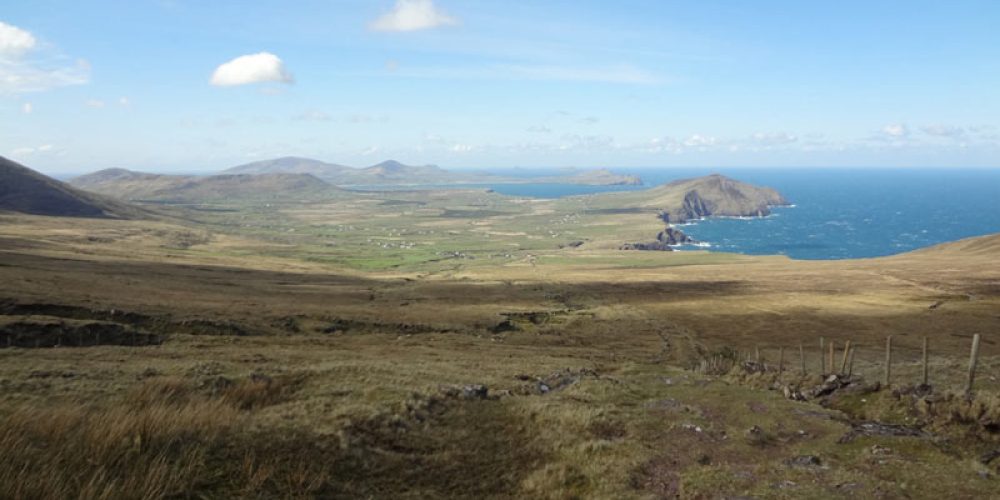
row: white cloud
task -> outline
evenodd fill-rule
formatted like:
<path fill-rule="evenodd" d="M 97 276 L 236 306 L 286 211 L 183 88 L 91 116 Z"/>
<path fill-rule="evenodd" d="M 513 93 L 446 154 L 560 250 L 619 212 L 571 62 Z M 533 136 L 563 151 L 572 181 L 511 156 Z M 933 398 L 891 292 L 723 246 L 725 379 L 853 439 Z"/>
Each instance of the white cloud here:
<path fill-rule="evenodd" d="M 58 54 L 44 54 L 38 41 L 32 33 L 12 25 L 0 22 L 0 94 L 14 94 L 47 90 L 56 87 L 87 83 L 90 67 L 84 60 L 78 60 L 76 64 L 67 64 L 66 59 Z"/>
<path fill-rule="evenodd" d="M 463 153 L 472 151 L 476 148 L 472 145 L 466 144 L 453 144 L 450 149 L 453 152 Z"/>
<path fill-rule="evenodd" d="M 286 69 L 282 60 L 275 55 L 267 52 L 261 52 L 256 54 L 240 56 L 219 66 L 214 72 L 210 80 L 211 85 L 222 86 L 231 86 L 265 82 L 295 83 L 293 77 Z"/>
<path fill-rule="evenodd" d="M 405 32 L 429 29 L 460 24 L 457 19 L 446 14 L 435 7 L 432 0 L 398 0 L 393 8 L 370 24 L 369 28 L 376 31 L 393 32 Z"/>
<path fill-rule="evenodd" d="M 36 39 L 30 32 L 9 24 L 0 21 L 0 57 L 19 57 L 34 49 L 37 43 Z"/>
<path fill-rule="evenodd" d="M 33 106 L 31 102 L 25 102 L 22 106 L 22 112 L 25 114 L 31 114 L 33 111 Z"/>
<path fill-rule="evenodd" d="M 118 99 L 119 106 L 130 106 L 131 103 L 129 98 L 124 96 L 123 96 Z"/>
<path fill-rule="evenodd" d="M 50 144 L 45 144 L 35 147 L 23 147 L 17 148 L 11 151 L 11 156 L 19 157 L 29 156 L 38 153 L 44 153 L 49 152 L 54 150 L 54 145 Z"/>
<path fill-rule="evenodd" d="M 86 101 L 85 100 L 85 105 L 92 108 L 101 108 L 105 107 L 105 102 L 101 100 L 97 99 L 90 99 Z"/>
<path fill-rule="evenodd" d="M 534 126 L 527 127 L 527 131 L 533 133 L 551 133 L 552 129 L 544 125 L 538 125 Z"/>
<path fill-rule="evenodd" d="M 897 123 L 899 124 L 890 124 L 883 127 L 882 131 L 884 134 L 894 138 L 901 138 L 906 137 L 909 133 L 909 131 L 905 124 Z"/>

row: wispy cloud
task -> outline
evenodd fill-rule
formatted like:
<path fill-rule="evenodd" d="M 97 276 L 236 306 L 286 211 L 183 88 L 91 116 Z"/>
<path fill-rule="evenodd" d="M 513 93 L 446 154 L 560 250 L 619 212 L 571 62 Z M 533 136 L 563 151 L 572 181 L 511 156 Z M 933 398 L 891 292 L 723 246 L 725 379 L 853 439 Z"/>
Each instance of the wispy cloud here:
<path fill-rule="evenodd" d="M 397 0 L 392 9 L 378 18 L 370 24 L 369 28 L 375 31 L 390 32 L 406 32 L 423 30 L 446 26 L 459 25 L 459 20 L 438 9 L 431 0 Z"/>
<path fill-rule="evenodd" d="M 57 87 L 87 83 L 89 76 L 89 64 L 82 59 L 70 64 L 66 58 L 49 50 L 44 50 L 32 32 L 0 21 L 0 94 L 15 94 L 42 91 Z"/>
<path fill-rule="evenodd" d="M 491 64 L 493 65 L 474 66 L 408 68 L 400 69 L 392 74 L 405 77 L 444 79 L 501 80 L 552 81 L 649 85 L 665 83 L 664 79 L 648 72 L 630 65 L 619 65 L 608 67 L 587 67 L 538 64 Z"/>
<path fill-rule="evenodd" d="M 217 86 L 233 86 L 266 82 L 274 82 L 290 84 L 295 82 L 293 76 L 287 71 L 283 62 L 278 56 L 268 52 L 259 53 L 241 56 L 227 62 L 216 68 L 210 80 L 211 84 Z"/>
<path fill-rule="evenodd" d="M 931 136 L 949 138 L 958 138 L 964 136 L 966 132 L 965 128 L 938 124 L 923 126 L 920 130 L 926 134 Z"/>

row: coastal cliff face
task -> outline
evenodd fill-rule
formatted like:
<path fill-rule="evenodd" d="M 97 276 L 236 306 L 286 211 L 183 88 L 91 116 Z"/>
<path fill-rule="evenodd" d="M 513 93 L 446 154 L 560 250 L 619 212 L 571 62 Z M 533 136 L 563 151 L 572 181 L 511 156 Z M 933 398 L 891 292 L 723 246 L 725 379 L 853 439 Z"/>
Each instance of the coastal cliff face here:
<path fill-rule="evenodd" d="M 749 184 L 716 174 L 700 178 L 673 182 L 654 189 L 662 192 L 649 203 L 660 204 L 660 216 L 666 223 L 680 223 L 712 216 L 734 216 L 757 217 L 769 215 L 771 206 L 788 205 L 787 200 L 774 189 Z"/>
<path fill-rule="evenodd" d="M 741 182 L 721 175 L 716 174 L 703 177 L 676 181 L 654 188 L 637 196 L 634 200 L 639 207 L 657 209 L 660 218 L 668 227 L 658 234 L 656 241 L 647 243 L 631 243 L 623 245 L 621 249 L 650 250 L 670 250 L 672 246 L 695 242 L 695 241 L 671 225 L 714 216 L 747 217 L 761 217 L 769 215 L 773 206 L 788 205 L 787 200 L 774 189 Z"/>

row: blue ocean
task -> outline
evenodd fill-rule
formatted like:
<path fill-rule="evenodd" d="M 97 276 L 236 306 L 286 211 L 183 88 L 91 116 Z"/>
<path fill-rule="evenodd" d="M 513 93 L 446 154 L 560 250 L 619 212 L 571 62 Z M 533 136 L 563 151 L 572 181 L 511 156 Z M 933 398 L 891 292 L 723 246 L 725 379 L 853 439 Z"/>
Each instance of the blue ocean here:
<path fill-rule="evenodd" d="M 579 186 L 559 184 L 503 184 L 489 186 L 499 193 L 546 198 L 607 191 L 644 189 L 676 179 L 719 173 L 744 181 L 772 187 L 780 191 L 794 206 L 775 208 L 772 216 L 756 219 L 708 219 L 683 227 L 683 231 L 706 245 L 708 250 L 760 255 L 779 254 L 798 259 L 841 259 L 886 256 L 958 239 L 1000 232 L 1000 169 L 865 169 L 859 168 L 819 169 L 768 168 L 708 169 L 622 169 L 616 172 L 640 175 L 647 186 Z"/>

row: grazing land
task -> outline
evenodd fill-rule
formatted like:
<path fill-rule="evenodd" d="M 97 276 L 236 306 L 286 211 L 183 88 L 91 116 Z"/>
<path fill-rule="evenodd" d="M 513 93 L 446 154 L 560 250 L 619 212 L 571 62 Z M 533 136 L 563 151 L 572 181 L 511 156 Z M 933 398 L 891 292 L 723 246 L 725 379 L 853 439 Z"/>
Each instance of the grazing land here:
<path fill-rule="evenodd" d="M 588 498 L 829 497 L 987 497 L 995 495 L 1000 448 L 1000 236 L 968 240 L 883 259 L 816 262 L 702 252 L 621 251 L 622 242 L 653 240 L 676 206 L 719 211 L 730 206 L 657 191 L 543 200 L 502 196 L 482 190 L 335 192 L 330 197 L 255 199 L 252 195 L 159 200 L 136 209 L 157 214 L 152 219 L 41 216 L 14 212 L 0 213 L 0 497 L 378 497 Z M 972 334 L 982 335 L 977 379 L 973 397 L 963 395 Z M 879 384 L 884 374 L 884 337 L 892 334 L 895 348 L 889 388 Z M 920 384 L 922 339 L 929 338 L 932 391 Z M 819 338 L 836 346 L 836 368 L 822 370 Z M 855 345 L 850 377 L 840 373 L 842 346 Z"/>

